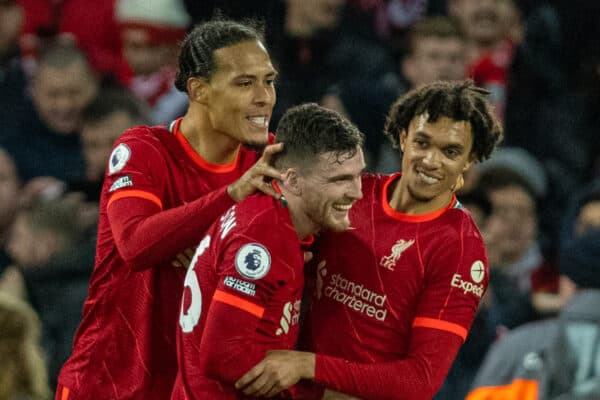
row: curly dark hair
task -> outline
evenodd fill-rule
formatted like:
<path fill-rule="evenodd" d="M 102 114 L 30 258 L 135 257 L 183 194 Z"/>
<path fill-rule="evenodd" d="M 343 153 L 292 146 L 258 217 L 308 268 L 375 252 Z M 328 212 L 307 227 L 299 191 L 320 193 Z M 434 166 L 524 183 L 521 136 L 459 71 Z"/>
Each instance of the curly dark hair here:
<path fill-rule="evenodd" d="M 414 117 L 427 113 L 429 117 L 427 122 L 436 122 L 441 116 L 457 121 L 469 121 L 473 134 L 473 143 L 472 152 L 480 162 L 489 158 L 496 145 L 502 140 L 503 134 L 501 125 L 493 113 L 490 105 L 484 96 L 489 95 L 488 91 L 475 85 L 471 80 L 453 82 L 447 81 L 440 81 L 427 84 L 410 91 L 400 98 L 392 105 L 385 124 L 384 133 L 396 148 L 399 146 L 399 137 L 401 132 L 408 129 L 410 123 Z"/>
<path fill-rule="evenodd" d="M 349 158 L 353 157 L 364 142 L 364 134 L 348 120 L 336 112 L 325 108 L 315 103 L 306 103 L 288 109 L 279 122 L 276 132 L 276 142 L 284 142 L 284 148 L 282 152 L 275 154 L 273 162 L 276 167 L 280 168 L 282 163 L 288 162 L 298 165 L 309 167 L 314 164 L 314 160 L 323 153 L 332 152 L 340 163 Z"/>
<path fill-rule="evenodd" d="M 243 23 L 224 19 L 214 19 L 198 25 L 187 35 L 182 44 L 179 59 L 179 66 L 175 82 L 176 87 L 179 91 L 187 92 L 187 82 L 190 77 L 202 77 L 210 79 L 216 68 L 214 56 L 214 52 L 221 48 L 231 46 L 241 42 L 250 41 L 259 41 L 264 44 L 264 27 L 259 20 L 246 19 Z"/>

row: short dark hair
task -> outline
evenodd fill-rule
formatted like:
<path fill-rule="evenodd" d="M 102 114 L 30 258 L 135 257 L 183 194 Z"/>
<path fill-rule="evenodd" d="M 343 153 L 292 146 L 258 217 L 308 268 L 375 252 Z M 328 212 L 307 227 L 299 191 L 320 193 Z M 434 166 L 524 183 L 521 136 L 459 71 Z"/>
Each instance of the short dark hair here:
<path fill-rule="evenodd" d="M 258 20 L 247 19 L 243 23 L 230 20 L 215 19 L 198 25 L 187 35 L 182 44 L 179 59 L 179 68 L 176 76 L 175 85 L 179 91 L 187 92 L 187 82 L 190 77 L 202 77 L 210 79 L 216 68 L 214 52 L 221 48 L 231 46 L 244 41 L 259 41 L 264 43 L 264 29 Z"/>
<path fill-rule="evenodd" d="M 425 38 L 456 39 L 466 43 L 466 34 L 459 20 L 453 17 L 443 16 L 433 16 L 431 17 L 427 17 L 415 23 L 409 32 L 409 39 L 407 53 L 410 54 L 414 51 L 415 42 L 420 39 Z"/>
<path fill-rule="evenodd" d="M 84 109 L 82 116 L 84 123 L 93 124 L 101 121 L 117 111 L 124 111 L 131 119 L 135 125 L 145 125 L 149 123 L 149 112 L 141 101 L 130 91 L 126 87 L 111 87 L 103 88 L 96 97 L 93 102 Z"/>
<path fill-rule="evenodd" d="M 90 75 L 94 73 L 87 57 L 83 51 L 73 42 L 67 41 L 53 40 L 44 44 L 41 49 L 38 56 L 38 69 L 44 66 L 48 66 L 59 69 L 61 68 L 65 68 L 77 62 L 81 63 L 90 71 Z"/>
<path fill-rule="evenodd" d="M 476 155 L 476 160 L 481 162 L 489 157 L 497 144 L 502 140 L 502 128 L 485 96 L 490 93 L 486 90 L 477 86 L 470 80 L 464 81 L 439 81 L 424 85 L 410 91 L 400 98 L 392 105 L 385 124 L 384 133 L 396 148 L 399 144 L 399 135 L 403 130 L 407 130 L 414 117 L 428 113 L 428 122 L 436 122 L 441 116 L 457 121 L 466 121 L 470 123 L 473 134 L 473 141 L 472 154 Z"/>
<path fill-rule="evenodd" d="M 282 152 L 276 154 L 273 162 L 275 166 L 279 168 L 287 162 L 306 167 L 310 167 L 318 156 L 331 151 L 337 158 L 337 162 L 340 162 L 355 155 L 364 142 L 364 135 L 355 125 L 335 111 L 322 107 L 315 103 L 306 103 L 288 109 L 279 122 L 276 132 L 276 142 L 284 142 L 284 148 Z"/>

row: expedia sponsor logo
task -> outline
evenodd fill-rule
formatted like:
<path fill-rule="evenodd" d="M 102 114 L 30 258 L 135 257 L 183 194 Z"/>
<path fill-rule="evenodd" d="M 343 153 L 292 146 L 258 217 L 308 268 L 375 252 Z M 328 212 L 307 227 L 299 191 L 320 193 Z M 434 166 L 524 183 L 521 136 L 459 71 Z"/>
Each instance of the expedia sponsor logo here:
<path fill-rule="evenodd" d="M 121 188 L 125 187 L 129 187 L 133 185 L 133 183 L 129 175 L 127 175 L 118 179 L 113 183 L 109 189 L 109 192 L 112 192 Z"/>
<path fill-rule="evenodd" d="M 484 290 L 483 285 L 478 285 L 473 283 L 469 281 L 463 280 L 461 274 L 454 274 L 451 282 L 451 286 L 463 290 L 464 294 L 472 293 L 479 297 L 482 297 Z"/>
<path fill-rule="evenodd" d="M 256 292 L 256 285 L 252 283 L 230 276 L 226 276 L 223 282 L 225 286 L 233 289 L 250 296 L 255 296 Z"/>
<path fill-rule="evenodd" d="M 322 291 L 324 296 L 344 305 L 352 310 L 365 315 L 370 318 L 374 318 L 380 321 L 385 321 L 387 314 L 387 310 L 385 307 L 387 295 L 382 295 L 367 288 L 362 284 L 358 284 L 345 278 L 340 274 L 334 274 L 326 284 Z"/>

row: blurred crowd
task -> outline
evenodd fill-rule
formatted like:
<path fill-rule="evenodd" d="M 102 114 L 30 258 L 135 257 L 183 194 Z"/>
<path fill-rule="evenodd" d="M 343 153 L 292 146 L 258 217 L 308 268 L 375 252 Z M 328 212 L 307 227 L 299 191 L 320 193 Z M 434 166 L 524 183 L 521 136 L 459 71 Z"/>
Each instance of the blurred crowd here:
<path fill-rule="evenodd" d="M 457 197 L 472 213 L 486 241 L 490 265 L 490 285 L 470 333 L 437 399 L 461 399 L 468 393 L 490 347 L 510 331 L 527 323 L 557 316 L 565 303 L 563 278 L 582 262 L 600 282 L 599 257 L 577 258 L 588 249 L 598 250 L 600 242 L 594 234 L 600 227 L 600 141 L 594 138 L 600 123 L 600 2 L 585 0 L 135 0 L 0 0 L 0 355 L 17 367 L 0 369 L 0 399 L 12 399 L 10 390 L 32 400 L 48 398 L 60 367 L 70 353 L 73 334 L 78 325 L 94 258 L 98 204 L 106 165 L 114 140 L 129 127 L 145 124 L 167 124 L 186 111 L 187 96 L 174 88 L 179 43 L 193 24 L 219 15 L 236 18 L 256 18 L 264 24 L 269 50 L 278 70 L 276 107 L 270 123 L 272 131 L 287 107 L 312 100 L 348 116 L 367 136 L 365 153 L 370 171 L 387 173 L 400 170 L 400 152 L 389 144 L 381 131 L 391 102 L 410 89 L 431 81 L 471 79 L 486 89 L 505 130 L 504 143 L 489 161 L 473 167 Z"/>

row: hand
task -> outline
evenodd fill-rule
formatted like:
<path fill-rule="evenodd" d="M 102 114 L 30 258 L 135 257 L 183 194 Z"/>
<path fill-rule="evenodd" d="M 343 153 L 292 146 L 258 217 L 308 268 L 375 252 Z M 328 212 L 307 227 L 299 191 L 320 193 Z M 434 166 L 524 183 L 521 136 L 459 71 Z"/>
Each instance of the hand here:
<path fill-rule="evenodd" d="M 301 379 L 314 379 L 315 363 L 315 355 L 312 353 L 284 350 L 268 351 L 266 357 L 236 382 L 235 386 L 237 390 L 242 390 L 245 395 L 258 397 L 263 396 L 268 398 L 276 395 L 282 391 L 297 383 Z"/>
<path fill-rule="evenodd" d="M 186 269 L 190 267 L 190 264 L 195 252 L 196 251 L 192 248 L 188 248 L 183 251 L 177 254 L 175 259 L 171 262 L 172 266 L 178 268 L 184 268 Z"/>
<path fill-rule="evenodd" d="M 270 162 L 273 155 L 283 150 L 283 143 L 277 143 L 266 147 L 262 155 L 259 160 L 236 181 L 229 185 L 227 189 L 228 194 L 235 202 L 239 202 L 255 192 L 261 191 L 278 199 L 282 196 L 280 195 L 265 178 L 267 177 L 277 180 L 283 180 L 284 175 L 270 165 Z"/>
<path fill-rule="evenodd" d="M 313 253 L 312 252 L 307 250 L 308 251 L 304 251 L 303 256 L 304 254 L 304 263 L 307 263 L 311 261 L 313 257 Z"/>

